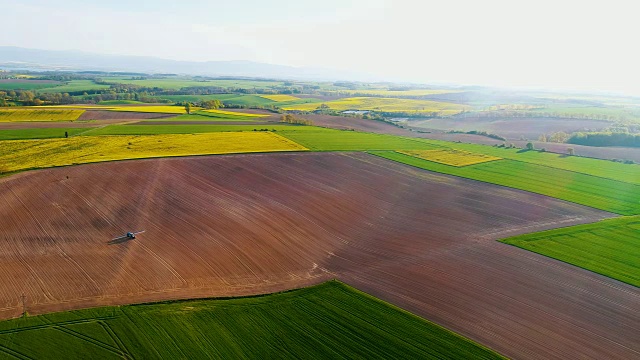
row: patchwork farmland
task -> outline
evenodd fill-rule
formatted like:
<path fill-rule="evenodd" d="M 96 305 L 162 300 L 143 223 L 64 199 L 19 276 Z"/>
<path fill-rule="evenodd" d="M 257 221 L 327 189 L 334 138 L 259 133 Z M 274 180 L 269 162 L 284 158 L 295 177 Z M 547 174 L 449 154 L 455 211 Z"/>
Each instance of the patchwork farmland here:
<path fill-rule="evenodd" d="M 272 292 L 314 284 L 336 278 L 457 332 L 510 357 L 528 358 L 533 354 L 545 357 L 592 356 L 603 358 L 630 358 L 640 349 L 633 331 L 617 331 L 620 327 L 633 329 L 640 319 L 632 306 L 640 297 L 635 287 L 495 241 L 508 236 L 596 221 L 612 214 L 522 191 L 425 171 L 362 153 L 297 153 L 140 160 L 86 165 L 24 173 L 0 179 L 1 271 L 9 281 L 0 282 L 0 305 L 2 317 L 11 317 L 23 312 L 19 294 L 26 294 L 26 308 L 32 314 L 102 305 L 112 305 L 203 296 L 231 296 Z M 147 232 L 135 240 L 108 246 L 109 239 L 130 229 L 143 229 Z"/>
<path fill-rule="evenodd" d="M 490 104 L 473 100 L 474 91 L 396 87 L 385 84 L 351 84 L 185 78 L 178 79 L 107 76 L 107 81 L 77 80 L 26 83 L 47 106 L 21 106 L 21 96 L 5 94 L 0 123 L 0 318 L 23 317 L 0 323 L 0 355 L 46 357 L 52 344 L 66 343 L 60 354 L 88 351 L 99 357 L 153 357 L 148 351 L 174 358 L 226 349 L 233 355 L 289 349 L 292 357 L 323 356 L 330 352 L 371 358 L 375 352 L 392 357 L 473 357 L 465 349 L 495 357 L 474 342 L 512 358 L 635 358 L 640 351 L 638 305 L 637 217 L 640 212 L 640 166 L 567 155 L 565 144 L 544 143 L 545 150 L 562 151 L 562 155 L 527 148 L 528 140 L 514 141 L 518 148 L 485 134 L 438 132 L 418 125 L 430 123 L 465 125 L 487 122 L 499 128 L 532 122 L 531 134 L 558 126 L 553 118 L 544 123 L 529 113 L 516 119 L 492 118 L 514 110 L 533 111 L 539 108 L 530 104 Z M 580 155 L 628 154 L 627 149 L 575 147 Z M 270 334 L 285 331 L 286 342 L 253 342 L 248 334 Z M 83 103 L 57 106 L 54 88 L 77 91 L 69 97 Z M 224 318 L 219 311 L 226 301 L 253 304 L 233 312 L 238 318 Z M 202 297 L 231 297 L 249 295 L 247 299 L 182 301 Z M 259 304 L 282 296 L 292 299 L 265 309 Z M 147 230 L 135 239 L 112 238 L 134 230 Z M 611 119 L 593 118 L 583 124 L 611 124 Z M 373 297 L 384 300 L 376 313 L 370 311 Z M 299 335 L 323 329 L 313 341 Z M 574 114 L 583 118 L 592 106 L 582 106 Z M 183 337 L 199 341 L 186 347 L 176 339 Z M 619 119 L 634 112 L 625 108 L 616 112 Z M 109 84 L 160 87 L 148 90 Z M 128 306 L 148 301 L 171 301 L 167 303 Z M 428 320 L 449 329 L 439 333 Z M 280 122 L 288 110 L 295 121 Z M 572 126 L 581 121 L 571 118 L 560 121 Z M 281 294 L 261 295 L 303 287 L 307 288 Z M 363 294 L 331 279 L 336 279 L 367 293 Z M 166 353 L 155 348 L 158 343 L 168 344 Z M 216 336 L 235 323 L 228 336 Z M 191 102 L 191 114 L 186 114 L 185 102 Z M 419 346 L 406 348 L 413 338 Z"/>

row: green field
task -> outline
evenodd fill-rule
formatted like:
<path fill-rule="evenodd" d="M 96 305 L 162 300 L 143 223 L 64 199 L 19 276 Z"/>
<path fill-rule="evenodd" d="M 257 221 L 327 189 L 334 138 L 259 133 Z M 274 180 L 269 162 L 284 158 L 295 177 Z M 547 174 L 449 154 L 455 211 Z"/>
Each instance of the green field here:
<path fill-rule="evenodd" d="M 379 150 L 396 150 L 400 149 L 405 150 L 427 150 L 437 148 L 437 147 L 419 139 L 409 138 L 382 134 L 366 133 L 360 132 L 309 127 L 309 130 L 314 129 L 316 131 L 300 131 L 294 132 L 284 131 L 278 133 L 312 150 L 319 151 L 356 151 Z"/>
<path fill-rule="evenodd" d="M 63 85 L 39 89 L 38 92 L 45 93 L 57 93 L 74 92 L 107 89 L 111 87 L 109 85 L 97 84 L 90 80 L 73 80 Z"/>
<path fill-rule="evenodd" d="M 265 89 L 277 86 L 282 86 L 284 83 L 280 81 L 268 81 L 246 80 L 204 80 L 185 78 L 165 78 L 153 79 L 135 80 L 125 77 L 107 77 L 103 80 L 112 83 L 132 84 L 147 87 L 156 87 L 171 90 L 178 90 L 185 87 L 218 87 L 229 88 L 258 89 Z"/>
<path fill-rule="evenodd" d="M 61 84 L 57 82 L 49 83 L 30 82 L 22 81 L 0 81 L 0 90 L 4 91 L 7 90 L 35 90 L 45 88 L 49 88 L 56 85 Z"/>
<path fill-rule="evenodd" d="M 226 104 L 229 104 L 237 106 L 268 106 L 276 104 L 276 102 L 256 95 L 228 94 L 216 94 L 212 95 L 163 95 L 159 98 L 170 100 L 176 102 L 186 101 L 193 102 L 197 102 L 211 100 L 219 100 Z"/>
<path fill-rule="evenodd" d="M 551 230 L 508 238 L 500 241 L 569 263 L 636 286 L 640 286 L 640 216 L 632 216 L 605 220 L 595 223 Z"/>
<path fill-rule="evenodd" d="M 99 102 L 99 105 L 120 105 L 139 104 L 144 104 L 143 102 L 132 100 L 106 100 L 108 101 L 103 101 Z"/>
<path fill-rule="evenodd" d="M 586 174 L 630 183 L 640 185 L 640 166 L 632 164 L 625 164 L 614 162 L 576 156 L 569 156 L 546 152 L 532 151 L 517 149 L 500 148 L 484 145 L 456 143 L 434 140 L 427 140 L 430 144 L 448 147 L 453 147 L 457 149 L 487 154 L 493 156 L 561 169 L 582 173 Z"/>
<path fill-rule="evenodd" d="M 541 194 L 607 211 L 623 215 L 633 215 L 640 214 L 640 186 L 633 184 L 602 178 L 565 170 L 513 160 L 502 160 L 468 166 L 460 168 L 425 160 L 395 152 L 372 152 L 372 154 L 391 160 L 428 170 L 496 184 Z M 310 147 L 303 142 L 299 142 L 304 146 Z"/>
<path fill-rule="evenodd" d="M 33 128 L 31 129 L 0 130 L 0 140 L 10 140 L 33 139 L 60 138 L 64 137 L 66 131 L 70 137 L 81 132 L 89 130 L 85 128 Z"/>
<path fill-rule="evenodd" d="M 242 358 L 269 359 L 273 358 L 312 359 L 338 358 L 387 359 L 500 359 L 499 355 L 443 328 L 367 295 L 337 281 L 331 281 L 314 287 L 264 296 L 219 300 L 199 300 L 100 308 L 29 317 L 0 322 L 0 352 L 7 357 L 51 359 L 100 358 L 145 358 L 188 359 L 211 358 L 229 359 Z"/>

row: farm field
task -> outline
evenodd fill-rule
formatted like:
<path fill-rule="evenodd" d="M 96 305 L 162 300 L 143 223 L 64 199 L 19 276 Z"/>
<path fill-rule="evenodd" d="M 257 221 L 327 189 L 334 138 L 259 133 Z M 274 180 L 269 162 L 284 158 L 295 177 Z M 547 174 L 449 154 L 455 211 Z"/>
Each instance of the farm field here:
<path fill-rule="evenodd" d="M 300 100 L 300 98 L 294 96 L 288 95 L 261 95 L 261 97 L 277 102 L 283 102 Z"/>
<path fill-rule="evenodd" d="M 114 111 L 98 109 L 87 109 L 77 120 L 92 121 L 98 121 L 103 122 L 106 120 L 119 120 L 122 122 L 126 122 L 130 120 L 161 119 L 175 117 L 181 115 L 173 114 L 150 112 L 138 112 L 118 111 Z"/>
<path fill-rule="evenodd" d="M 321 103 L 329 107 L 330 109 L 339 111 L 354 110 L 364 110 L 394 113 L 438 113 L 443 116 L 454 115 L 466 109 L 465 106 L 452 103 L 448 103 L 425 100 L 369 97 L 353 97 Z M 285 110 L 314 111 L 322 104 L 318 103 L 311 103 L 309 104 L 301 104 L 281 107 Z"/>
<path fill-rule="evenodd" d="M 155 106 L 130 106 L 112 107 L 107 110 L 114 111 L 132 112 L 153 113 L 160 113 L 181 114 L 185 114 L 186 112 L 185 108 L 181 106 Z M 194 107 L 191 111 L 196 111 L 200 108 Z"/>
<path fill-rule="evenodd" d="M 499 135 L 511 141 L 519 140 L 523 137 L 527 139 L 534 140 L 538 139 L 541 134 L 549 134 L 561 131 L 568 133 L 583 131 L 586 129 L 602 129 L 612 125 L 610 121 L 589 119 L 570 119 L 550 116 L 546 117 L 536 117 L 526 116 L 513 117 L 479 116 L 477 113 L 472 112 L 458 115 L 451 119 L 445 118 L 434 118 L 422 120 L 411 121 L 410 125 L 418 129 L 448 131 L 452 130 L 457 131 L 484 131 L 490 133 Z"/>
<path fill-rule="evenodd" d="M 9 109 L 5 108 L 0 110 L 0 122 L 29 121 L 71 121 L 76 120 L 83 114 L 84 110 L 64 109 L 56 109 L 48 108 L 42 109 L 24 108 Z"/>
<path fill-rule="evenodd" d="M 398 151 L 401 153 L 426 160 L 457 167 L 461 167 L 471 165 L 492 161 L 501 160 L 502 158 L 492 156 L 483 154 L 454 149 L 435 149 L 433 150 L 424 150 L 402 151 Z"/>
<path fill-rule="evenodd" d="M 399 90 L 373 89 L 363 89 L 361 90 L 340 90 L 335 92 L 343 94 L 347 94 L 359 96 L 381 96 L 393 98 L 412 97 L 418 97 L 432 95 L 451 93 L 457 93 L 462 91 L 455 90 L 435 89 L 421 89 Z"/>
<path fill-rule="evenodd" d="M 219 100 L 226 104 L 245 106 L 267 106 L 277 104 L 273 101 L 256 95 L 228 94 L 213 94 L 211 95 L 162 95 L 161 98 L 173 101 L 189 101 L 194 102 L 212 100 Z"/>
<path fill-rule="evenodd" d="M 88 130 L 84 128 L 68 128 L 62 127 L 60 128 L 42 128 L 22 129 L 0 130 L 0 140 L 15 140 L 36 139 L 59 138 L 65 138 L 65 132 L 67 132 L 69 137 Z"/>
<path fill-rule="evenodd" d="M 596 223 L 576 226 L 523 235 L 501 240 L 502 242 L 554 258 L 607 276 L 640 287 L 640 253 L 638 245 L 640 241 L 640 216 L 633 216 L 604 220 Z"/>
<path fill-rule="evenodd" d="M 127 105 L 140 104 L 144 104 L 143 102 L 132 100 L 104 100 L 106 101 L 101 101 L 100 100 L 99 105 L 107 105 L 105 106 L 114 105 Z"/>
<path fill-rule="evenodd" d="M 257 152 L 284 151 L 301 151 L 307 149 L 285 138 L 270 132 L 219 132 L 215 133 L 115 136 L 78 136 L 65 139 L 21 140 L 8 140 L 0 142 L 0 173 L 7 173 L 30 169 L 117 160 L 156 157 Z"/>
<path fill-rule="evenodd" d="M 22 311 L 19 294 L 25 293 L 27 310 L 32 314 L 89 307 L 205 296 L 235 296 L 279 291 L 318 283 L 335 278 L 424 317 L 514 358 L 579 356 L 630 358 L 640 347 L 634 332 L 615 331 L 637 325 L 640 316 L 629 304 L 637 303 L 640 290 L 572 266 L 494 241 L 512 235 L 595 221 L 611 214 L 534 194 L 421 170 L 362 153 L 290 153 L 140 160 L 86 165 L 30 172 L 0 179 L 0 272 L 0 317 L 11 317 Z M 132 229 L 147 230 L 134 241 L 108 245 L 111 238 Z"/>
<path fill-rule="evenodd" d="M 189 134 L 204 133 L 227 132 L 258 132 L 262 129 L 267 129 L 270 131 L 274 131 L 278 134 L 282 132 L 290 133 L 295 132 L 309 132 L 318 131 L 312 127 L 281 124 L 235 125 L 195 124 L 187 124 L 178 126 L 172 125 L 152 124 L 148 122 L 143 123 L 127 125 L 111 125 L 99 128 L 93 129 L 82 134 L 87 136 L 110 135 L 144 135 L 167 134 Z"/>
<path fill-rule="evenodd" d="M 419 149 L 426 150 L 439 148 L 439 145 L 432 145 L 424 141 L 417 139 L 380 134 L 317 128 L 309 127 L 309 131 L 283 131 L 278 133 L 312 150 L 319 151 L 355 151 L 378 150 L 394 150 L 401 149 L 410 150 Z"/>
<path fill-rule="evenodd" d="M 337 357 L 348 358 L 418 358 L 431 359 L 452 358 L 501 359 L 499 355 L 427 321 L 398 309 L 336 281 L 331 281 L 313 287 L 265 296 L 224 300 L 200 300 L 91 309 L 0 322 L 0 352 L 10 356 L 13 352 L 34 358 L 122 358 L 146 358 L 150 357 L 171 358 L 243 358 L 272 357 L 297 359 Z"/>
<path fill-rule="evenodd" d="M 0 79 L 0 90 L 33 90 L 55 86 L 61 84 L 61 83 L 55 81 L 43 80 L 16 79 L 15 79 Z"/>
<path fill-rule="evenodd" d="M 257 88 L 264 89 L 276 86 L 282 86 L 284 82 L 278 81 L 237 80 L 218 79 L 212 80 L 193 80 L 181 78 L 164 78 L 154 79 L 134 80 L 124 77 L 111 77 L 104 79 L 108 82 L 115 83 L 131 84 L 148 87 L 155 87 L 172 90 L 178 90 L 185 87 L 204 87 L 245 88 Z"/>
<path fill-rule="evenodd" d="M 90 80 L 72 80 L 62 85 L 39 89 L 38 92 L 45 93 L 63 93 L 76 92 L 107 89 L 111 86 L 108 85 L 98 84 Z"/>
<path fill-rule="evenodd" d="M 623 215 L 633 215 L 640 214 L 640 186 L 632 184 L 534 164 L 510 160 L 503 160 L 468 166 L 461 168 L 445 165 L 396 152 L 382 152 L 371 152 L 378 156 L 427 170 L 458 176 L 533 192 L 615 213 Z"/>
<path fill-rule="evenodd" d="M 603 178 L 610 179 L 633 184 L 640 185 L 640 166 L 632 164 L 623 164 L 614 162 L 576 156 L 569 156 L 536 151 L 529 151 L 521 149 L 510 149 L 493 147 L 484 145 L 459 143 L 453 144 L 449 142 L 434 140 L 424 140 L 430 144 L 448 147 L 453 146 L 459 149 L 528 163 L 576 172 Z"/>
<path fill-rule="evenodd" d="M 210 110 L 202 110 L 201 113 L 206 113 L 204 114 L 209 115 L 218 116 L 224 118 L 226 117 L 231 118 L 241 117 L 252 118 L 256 118 L 267 117 L 270 115 L 264 114 L 245 113 L 241 112 L 224 110 L 212 109 Z"/>

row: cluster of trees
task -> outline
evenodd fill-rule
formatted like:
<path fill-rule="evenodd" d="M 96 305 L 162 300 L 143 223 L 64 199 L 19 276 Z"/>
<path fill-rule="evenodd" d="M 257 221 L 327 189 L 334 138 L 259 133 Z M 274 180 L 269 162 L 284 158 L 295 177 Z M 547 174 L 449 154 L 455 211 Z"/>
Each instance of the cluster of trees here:
<path fill-rule="evenodd" d="M 616 133 L 610 132 L 599 132 L 585 133 L 579 132 L 573 134 L 568 140 L 569 143 L 574 144 L 592 146 L 598 146 L 602 147 L 611 146 L 640 147 L 640 134 L 634 134 L 623 132 Z"/>
<path fill-rule="evenodd" d="M 175 105 L 180 106 L 184 106 L 187 111 L 188 114 L 190 110 L 190 108 L 195 106 L 200 107 L 206 109 L 216 109 L 224 107 L 224 104 L 219 100 L 206 100 L 208 101 L 197 102 L 193 103 L 193 102 L 184 101 L 180 102 L 176 102 Z"/>
<path fill-rule="evenodd" d="M 294 115 L 290 114 L 286 114 L 281 116 L 281 122 L 290 124 L 309 125 L 313 125 L 313 123 L 311 120 L 295 117 Z"/>
<path fill-rule="evenodd" d="M 465 131 L 454 131 L 456 130 L 448 132 L 450 133 L 467 134 L 478 135 L 487 137 L 492 138 L 497 140 L 506 141 L 507 139 L 499 135 L 486 132 L 487 131 L 479 131 L 475 130 L 469 131 L 463 132 Z"/>
<path fill-rule="evenodd" d="M 569 139 L 570 135 L 564 132 L 561 131 L 550 134 L 541 134 L 537 141 L 544 142 L 565 143 Z"/>
<path fill-rule="evenodd" d="M 12 103 L 19 103 L 25 106 L 37 106 L 47 104 L 71 104 L 74 102 L 74 98 L 67 93 L 48 93 L 37 95 L 34 92 L 25 90 L 10 90 L 8 91 L 0 91 L 0 107 L 8 106 Z"/>

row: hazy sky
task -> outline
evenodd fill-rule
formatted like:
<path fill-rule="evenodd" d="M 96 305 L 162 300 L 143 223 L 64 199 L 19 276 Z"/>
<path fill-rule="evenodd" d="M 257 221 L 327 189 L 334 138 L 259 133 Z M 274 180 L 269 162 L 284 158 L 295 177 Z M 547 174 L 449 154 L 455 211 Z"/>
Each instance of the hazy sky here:
<path fill-rule="evenodd" d="M 0 0 L 0 15 L 5 35 L 0 38 L 0 44 L 45 49 L 71 49 L 102 53 L 154 56 L 182 60 L 250 60 L 287 65 L 323 67 L 362 71 L 395 79 L 430 82 L 564 88 L 625 92 L 640 95 L 640 52 L 637 4 L 632 1 L 496 0 L 449 0 L 427 1 L 395 0 L 292 0 L 174 1 L 102 0 L 16 1 Z"/>

